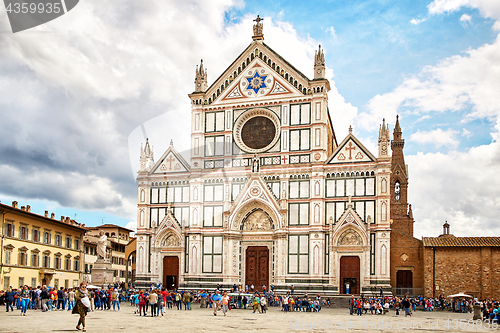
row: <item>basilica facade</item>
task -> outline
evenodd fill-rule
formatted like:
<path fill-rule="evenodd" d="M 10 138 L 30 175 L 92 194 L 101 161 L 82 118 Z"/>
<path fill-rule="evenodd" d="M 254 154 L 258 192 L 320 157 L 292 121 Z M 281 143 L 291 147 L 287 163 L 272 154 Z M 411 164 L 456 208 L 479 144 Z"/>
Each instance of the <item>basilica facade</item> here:
<path fill-rule="evenodd" d="M 196 70 L 194 92 L 188 95 L 191 101 L 191 161 L 186 161 L 172 145 L 155 161 L 149 141 L 142 147 L 138 180 L 136 285 L 145 287 L 158 282 L 169 288 L 206 288 L 253 285 L 257 290 L 274 285 L 276 290 L 289 290 L 292 284 L 296 291 L 305 290 L 334 295 L 339 294 L 391 291 L 391 204 L 402 205 L 400 215 L 406 215 L 406 168 L 401 181 L 392 181 L 391 140 L 388 127 L 383 120 L 380 126 L 377 152 L 370 152 L 356 137 L 352 130 L 339 142 L 335 135 L 328 107 L 329 82 L 325 77 L 324 52 L 319 48 L 311 64 L 314 68 L 314 79 L 308 78 L 264 43 L 263 23 L 257 18 L 251 43 L 210 87 L 207 83 L 207 72 L 202 62 Z M 401 132 L 397 121 L 392 148 L 402 155 Z"/>

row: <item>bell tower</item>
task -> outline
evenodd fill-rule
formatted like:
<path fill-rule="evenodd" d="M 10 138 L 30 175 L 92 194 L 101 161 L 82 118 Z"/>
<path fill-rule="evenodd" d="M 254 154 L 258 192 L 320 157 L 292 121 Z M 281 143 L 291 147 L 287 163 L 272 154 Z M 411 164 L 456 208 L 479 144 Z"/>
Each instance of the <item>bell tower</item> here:
<path fill-rule="evenodd" d="M 404 145 L 404 139 L 402 139 L 402 131 L 399 122 L 399 116 L 397 116 L 393 135 L 393 139 L 391 142 L 392 155 L 391 178 L 391 218 L 393 222 L 392 228 L 402 232 L 410 236 L 413 236 L 413 220 L 408 209 L 407 193 L 408 185 L 408 176 L 407 167 L 405 163 L 403 151 Z"/>

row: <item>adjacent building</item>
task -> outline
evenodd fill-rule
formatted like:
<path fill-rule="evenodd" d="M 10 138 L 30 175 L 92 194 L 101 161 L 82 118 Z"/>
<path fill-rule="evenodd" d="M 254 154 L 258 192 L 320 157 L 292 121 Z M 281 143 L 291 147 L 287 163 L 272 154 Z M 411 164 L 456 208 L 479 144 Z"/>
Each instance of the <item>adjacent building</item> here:
<path fill-rule="evenodd" d="M 84 226 L 68 217 L 61 216 L 60 220 L 55 219 L 54 212 L 50 216 L 47 210 L 43 216 L 33 213 L 29 205 L 18 208 L 18 201 L 13 201 L 11 206 L 0 203 L 0 215 L 1 257 L 0 278 L 2 289 L 6 289 L 10 286 L 16 288 L 22 285 L 28 285 L 34 287 L 42 285 L 57 287 L 75 287 L 82 281 L 83 275 L 83 235 L 85 231 Z"/>
<path fill-rule="evenodd" d="M 500 237 L 456 237 L 450 233 L 450 225 L 446 222 L 443 226 L 443 234 L 437 237 L 423 237 L 424 255 L 423 260 L 424 264 L 425 296 L 432 297 L 445 296 L 462 292 L 483 299 L 500 299 Z"/>
<path fill-rule="evenodd" d="M 111 256 L 112 269 L 114 269 L 114 283 L 118 283 L 125 282 L 127 274 L 127 265 L 125 253 L 125 249 L 130 240 L 131 242 L 130 233 L 134 231 L 117 225 L 109 224 L 105 224 L 97 227 L 90 227 L 86 228 L 85 236 L 86 246 L 88 246 L 91 257 L 85 262 L 88 266 L 90 275 L 91 267 L 97 258 L 96 248 L 99 237 L 99 233 L 102 229 L 107 237 L 107 250 L 111 253 L 110 258 Z"/>

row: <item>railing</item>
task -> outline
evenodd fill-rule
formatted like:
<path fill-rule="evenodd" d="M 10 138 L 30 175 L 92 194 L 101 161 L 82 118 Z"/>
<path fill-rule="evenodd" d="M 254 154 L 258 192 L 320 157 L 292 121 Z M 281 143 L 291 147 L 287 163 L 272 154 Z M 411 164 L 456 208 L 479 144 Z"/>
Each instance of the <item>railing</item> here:
<path fill-rule="evenodd" d="M 392 288 L 392 292 L 394 296 L 414 296 L 423 295 L 424 293 L 424 288 Z"/>

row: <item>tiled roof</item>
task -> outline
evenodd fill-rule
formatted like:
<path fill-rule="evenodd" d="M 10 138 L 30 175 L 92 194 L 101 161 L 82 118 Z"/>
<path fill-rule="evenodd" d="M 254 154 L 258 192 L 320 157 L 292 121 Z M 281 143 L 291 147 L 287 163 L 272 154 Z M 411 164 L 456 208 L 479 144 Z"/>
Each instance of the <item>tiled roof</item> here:
<path fill-rule="evenodd" d="M 500 247 L 500 237 L 460 237 L 450 236 L 448 237 L 423 237 L 423 245 L 429 247 Z"/>

